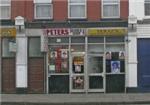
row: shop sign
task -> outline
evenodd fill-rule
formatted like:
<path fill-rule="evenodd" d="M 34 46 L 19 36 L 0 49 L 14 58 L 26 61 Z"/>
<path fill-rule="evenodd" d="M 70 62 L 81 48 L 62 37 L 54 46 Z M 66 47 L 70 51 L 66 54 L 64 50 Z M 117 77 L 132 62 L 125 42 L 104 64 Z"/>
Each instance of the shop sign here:
<path fill-rule="evenodd" d="M 45 31 L 48 37 L 51 36 L 63 36 L 76 35 L 86 35 L 86 30 L 83 28 L 51 28 L 49 29 L 45 29 Z"/>
<path fill-rule="evenodd" d="M 49 28 L 51 29 L 46 29 L 46 32 L 47 36 L 65 36 L 70 35 L 70 29 L 68 28 Z"/>
<path fill-rule="evenodd" d="M 0 28 L 0 37 L 16 37 L 16 28 Z"/>
<path fill-rule="evenodd" d="M 86 35 L 86 30 L 83 28 L 72 28 L 71 31 L 71 35 Z"/>
<path fill-rule="evenodd" d="M 106 28 L 102 29 L 88 29 L 88 35 L 91 36 L 100 36 L 101 35 L 105 36 L 118 35 L 116 36 L 120 35 L 118 36 L 125 35 L 127 34 L 127 29 L 123 28 L 115 28 L 117 29 L 114 28 L 110 29 L 112 28 L 107 29 Z"/>

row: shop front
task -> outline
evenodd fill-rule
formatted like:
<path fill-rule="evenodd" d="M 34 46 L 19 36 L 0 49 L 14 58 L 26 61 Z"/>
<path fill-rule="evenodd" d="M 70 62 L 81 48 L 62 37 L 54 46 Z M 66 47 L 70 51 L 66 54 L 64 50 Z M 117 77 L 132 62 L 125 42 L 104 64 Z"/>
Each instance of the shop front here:
<path fill-rule="evenodd" d="M 1 55 L 0 60 L 1 64 L 0 65 L 1 75 L 0 73 L 1 77 L 0 75 L 2 81 L 1 82 L 1 87 L 2 85 L 1 89 L 2 93 L 15 93 L 15 70 L 16 66 L 15 64 L 16 58 L 15 54 L 16 50 L 16 28 L 12 26 L 8 26 L 10 27 L 1 27 L 0 30 L 0 57 Z"/>
<path fill-rule="evenodd" d="M 110 93 L 114 92 L 116 93 L 121 92 L 125 92 L 125 88 L 126 60 L 126 52 L 125 35 L 127 35 L 127 28 L 86 28 L 88 29 L 82 28 L 52 28 L 50 29 L 43 29 L 46 35 L 48 40 L 46 42 L 48 46 L 43 48 L 47 48 L 47 58 L 46 56 L 47 61 L 46 65 L 47 69 L 47 85 L 48 93 L 82 93 L 95 92 Z"/>

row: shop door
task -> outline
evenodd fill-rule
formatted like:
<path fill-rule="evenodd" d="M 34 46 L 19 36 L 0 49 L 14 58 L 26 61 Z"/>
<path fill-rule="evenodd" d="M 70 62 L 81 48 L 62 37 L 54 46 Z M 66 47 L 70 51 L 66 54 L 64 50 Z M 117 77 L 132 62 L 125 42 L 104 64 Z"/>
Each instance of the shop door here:
<path fill-rule="evenodd" d="M 88 92 L 105 92 L 105 82 L 104 67 L 104 59 L 103 55 L 93 54 L 95 55 L 88 55 L 88 62 L 87 66 L 88 74 Z"/>
<path fill-rule="evenodd" d="M 75 53 L 72 53 L 71 57 L 70 70 L 70 74 L 71 72 L 70 77 L 70 91 L 73 92 L 85 92 L 85 57 L 83 52 L 79 52 Z"/>
<path fill-rule="evenodd" d="M 142 91 L 150 91 L 150 47 L 149 49 L 150 43 L 150 39 L 139 39 L 138 42 L 138 84 L 141 92 Z"/>

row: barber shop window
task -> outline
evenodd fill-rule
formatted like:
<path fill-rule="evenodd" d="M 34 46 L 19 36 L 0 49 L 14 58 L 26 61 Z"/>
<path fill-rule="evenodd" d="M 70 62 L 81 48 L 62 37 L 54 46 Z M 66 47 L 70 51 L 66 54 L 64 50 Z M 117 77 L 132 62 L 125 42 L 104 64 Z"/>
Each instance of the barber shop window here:
<path fill-rule="evenodd" d="M 14 38 L 3 38 L 2 41 L 2 57 L 15 57 L 16 46 L 16 42 Z"/>
<path fill-rule="evenodd" d="M 86 18 L 86 0 L 69 0 L 69 7 L 68 5 L 69 9 L 68 7 L 69 13 L 68 11 L 69 14 L 68 15 L 70 19 L 81 19 Z"/>
<path fill-rule="evenodd" d="M 52 19 L 53 10 L 51 9 L 53 9 L 52 0 L 34 0 L 34 15 L 35 19 Z"/>
<path fill-rule="evenodd" d="M 41 47 L 40 38 L 36 37 L 34 38 L 30 38 L 28 39 L 29 43 L 29 57 L 42 57 L 43 55 L 41 51 Z"/>
<path fill-rule="evenodd" d="M 102 10 L 102 14 L 103 18 L 119 18 L 120 16 L 120 0 L 103 0 L 102 5 L 103 3 Z"/>
<path fill-rule="evenodd" d="M 150 0 L 145 0 L 145 16 L 150 16 Z"/>
<path fill-rule="evenodd" d="M 1 11 L 0 15 L 0 19 L 10 19 L 11 9 L 10 11 L 11 7 L 11 0 L 0 0 L 0 11 Z"/>

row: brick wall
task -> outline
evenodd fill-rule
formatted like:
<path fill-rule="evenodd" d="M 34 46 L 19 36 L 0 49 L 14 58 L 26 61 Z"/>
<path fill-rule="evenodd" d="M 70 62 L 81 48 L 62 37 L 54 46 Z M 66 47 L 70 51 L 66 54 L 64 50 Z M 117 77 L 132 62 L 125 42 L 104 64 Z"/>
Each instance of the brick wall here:
<path fill-rule="evenodd" d="M 67 0 L 53 0 L 53 13 L 54 21 L 66 21 L 68 17 L 68 5 Z"/>
<path fill-rule="evenodd" d="M 128 19 L 129 11 L 129 1 L 127 0 L 121 0 L 120 3 L 120 18 L 126 20 Z"/>
<path fill-rule="evenodd" d="M 24 18 L 28 21 L 32 21 L 34 16 L 34 7 L 33 0 L 12 0 L 11 3 L 11 19 L 13 19 L 14 21 L 15 17 L 20 16 L 26 17 Z"/>
<path fill-rule="evenodd" d="M 87 17 L 89 21 L 99 21 L 101 17 L 101 1 L 99 0 L 87 0 Z"/>
<path fill-rule="evenodd" d="M 28 61 L 28 93 L 44 93 L 44 58 L 29 58 Z"/>
<path fill-rule="evenodd" d="M 16 92 L 15 85 L 15 58 L 2 58 L 2 93 L 15 93 Z"/>
<path fill-rule="evenodd" d="M 26 17 L 24 18 L 28 21 L 32 21 L 34 18 L 34 5 L 33 0 L 12 0 L 11 5 L 11 18 L 13 19 L 17 16 L 21 16 Z M 54 21 L 66 21 L 68 18 L 68 1 L 66 0 L 53 0 L 53 17 Z M 100 0 L 87 0 L 87 19 L 90 21 L 99 21 L 101 18 L 102 13 L 101 10 L 102 1 Z M 128 17 L 128 11 L 129 5 L 128 0 L 121 0 L 120 5 L 120 18 L 123 19 L 127 19 Z"/>

